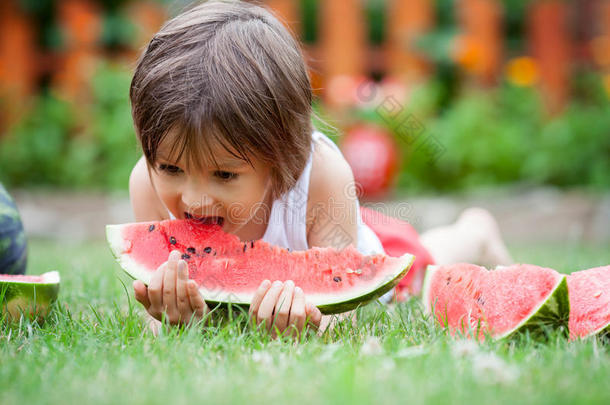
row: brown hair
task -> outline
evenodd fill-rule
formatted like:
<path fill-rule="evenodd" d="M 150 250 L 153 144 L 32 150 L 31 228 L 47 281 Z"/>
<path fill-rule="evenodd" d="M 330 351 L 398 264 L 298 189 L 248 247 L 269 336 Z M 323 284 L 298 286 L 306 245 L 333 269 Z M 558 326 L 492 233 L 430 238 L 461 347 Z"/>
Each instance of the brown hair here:
<path fill-rule="evenodd" d="M 210 151 L 212 146 L 219 145 L 232 154 L 251 163 L 251 157 L 255 156 L 271 167 L 272 194 L 275 199 L 294 185 L 304 168 L 310 152 L 312 125 L 312 90 L 304 59 L 297 42 L 283 25 L 267 10 L 254 4 L 237 1 L 210 1 L 199 5 L 168 21 L 152 39 L 139 59 L 130 88 L 130 97 L 134 122 L 140 143 L 149 165 L 153 166 L 158 157 L 158 148 L 170 131 L 178 131 L 170 153 L 178 159 L 186 152 L 188 165 L 200 170 L 207 163 L 217 165 Z"/>

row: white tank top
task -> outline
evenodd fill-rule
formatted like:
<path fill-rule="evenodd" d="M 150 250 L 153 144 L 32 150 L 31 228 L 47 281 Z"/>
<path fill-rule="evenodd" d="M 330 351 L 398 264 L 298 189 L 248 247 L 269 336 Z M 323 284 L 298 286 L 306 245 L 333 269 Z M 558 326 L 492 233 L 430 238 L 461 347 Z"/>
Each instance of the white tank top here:
<path fill-rule="evenodd" d="M 319 131 L 314 131 L 312 135 L 312 149 L 304 170 L 294 187 L 284 194 L 273 203 L 267 228 L 263 238 L 266 242 L 295 250 L 305 250 L 309 248 L 307 240 L 306 223 L 306 214 L 313 154 L 316 142 L 324 142 L 340 154 L 341 152 L 335 143 Z M 358 233 L 357 250 L 364 254 L 382 253 L 383 249 L 379 239 L 369 227 L 363 223 L 360 214 L 358 214 Z M 349 239 L 339 225 L 330 225 L 319 229 L 325 234 L 324 238 L 334 241 L 339 246 L 347 243 Z M 359 202 L 357 208 L 359 213 Z"/>
<path fill-rule="evenodd" d="M 342 155 L 340 150 L 335 143 L 322 133 L 315 130 L 312 135 L 312 143 L 311 152 L 303 172 L 294 187 L 273 202 L 267 227 L 262 239 L 271 244 L 294 250 L 305 250 L 309 248 L 307 240 L 306 215 L 313 155 L 316 142 L 323 142 Z M 363 222 L 359 213 L 359 202 L 355 201 L 357 205 L 358 236 L 357 247 L 358 251 L 364 254 L 384 253 L 381 242 L 374 232 Z M 325 234 L 324 238 L 331 240 L 340 246 L 348 243 L 348 238 L 339 225 L 330 225 L 321 229 Z M 170 219 L 175 218 L 170 212 Z"/>

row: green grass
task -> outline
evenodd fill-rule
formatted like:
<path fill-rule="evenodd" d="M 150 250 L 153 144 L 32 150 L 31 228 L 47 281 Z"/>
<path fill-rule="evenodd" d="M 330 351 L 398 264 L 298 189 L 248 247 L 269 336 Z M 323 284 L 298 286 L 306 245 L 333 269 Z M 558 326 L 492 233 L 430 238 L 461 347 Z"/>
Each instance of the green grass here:
<path fill-rule="evenodd" d="M 499 404 L 515 402 L 537 404 L 610 403 L 610 348 L 593 339 L 581 342 L 568 342 L 558 335 L 544 343 L 524 337 L 517 341 L 505 342 L 466 343 L 449 337 L 422 314 L 417 300 L 391 308 L 375 304 L 360 311 L 358 325 L 341 324 L 332 332 L 321 337 L 309 336 L 299 343 L 271 339 L 250 329 L 242 317 L 214 325 L 208 329 L 165 330 L 157 338 L 147 332 L 139 316 L 141 309 L 133 304 L 129 279 L 123 275 L 103 243 L 72 245 L 35 241 L 30 248 L 30 274 L 56 269 L 62 273 L 62 286 L 58 306 L 49 320 L 42 326 L 26 323 L 0 329 L 0 404 L 92 403 L 173 404 L 210 403 L 256 403 L 295 402 L 313 404 L 338 403 L 436 403 Z M 513 252 L 518 261 L 535 263 L 568 271 L 610 263 L 610 253 L 605 247 L 548 245 L 514 247 Z"/>

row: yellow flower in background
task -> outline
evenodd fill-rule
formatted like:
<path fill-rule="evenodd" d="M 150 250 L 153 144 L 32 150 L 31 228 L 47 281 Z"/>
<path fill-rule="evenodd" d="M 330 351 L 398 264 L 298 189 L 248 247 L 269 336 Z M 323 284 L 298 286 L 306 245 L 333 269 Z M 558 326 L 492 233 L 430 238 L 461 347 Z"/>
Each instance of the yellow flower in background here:
<path fill-rule="evenodd" d="M 506 69 L 506 74 L 508 81 L 517 86 L 528 87 L 534 85 L 537 81 L 539 76 L 537 63 L 532 57 L 519 57 L 510 60 L 507 64 Z"/>

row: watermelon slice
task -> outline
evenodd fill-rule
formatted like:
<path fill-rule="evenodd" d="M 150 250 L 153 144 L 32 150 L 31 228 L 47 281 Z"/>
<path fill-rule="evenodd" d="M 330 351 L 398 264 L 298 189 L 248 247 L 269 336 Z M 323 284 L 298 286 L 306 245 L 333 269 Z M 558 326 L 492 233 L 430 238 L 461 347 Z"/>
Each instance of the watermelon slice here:
<path fill-rule="evenodd" d="M 192 220 L 166 220 L 168 221 L 110 225 L 106 227 L 107 240 L 114 255 L 123 269 L 134 278 L 149 284 L 152 273 L 167 260 L 170 251 L 179 250 L 188 265 L 189 277 L 197 282 L 203 297 L 209 305 L 228 303 L 248 305 L 261 282 L 266 279 L 283 281 L 293 280 L 297 286 L 301 287 L 309 300 L 325 314 L 345 312 L 381 296 L 395 286 L 407 272 L 415 258 L 408 254 L 395 258 L 383 255 L 364 256 L 352 247 L 339 251 L 329 248 L 313 248 L 309 250 L 292 252 L 262 241 L 241 242 L 237 236 L 223 232 L 218 225 L 204 225 Z"/>
<path fill-rule="evenodd" d="M 56 299 L 58 295 L 60 283 L 60 277 L 58 272 L 54 271 L 45 273 L 39 276 L 25 275 L 0 275 L 0 301 L 2 314 L 6 313 L 9 319 L 16 320 L 20 318 L 21 314 L 29 318 L 37 317 L 42 318 L 47 314 L 51 305 Z"/>
<path fill-rule="evenodd" d="M 549 328 L 564 326 L 566 331 L 569 314 L 569 304 L 566 277 L 551 269 L 526 264 L 514 265 L 497 269 L 493 271 L 471 264 L 462 263 L 443 266 L 429 266 L 424 280 L 423 295 L 424 306 L 429 313 L 433 313 L 439 322 L 450 329 L 451 333 L 475 334 L 481 340 L 486 332 L 496 339 L 505 338 L 527 330 L 534 335 L 539 334 Z"/>
<path fill-rule="evenodd" d="M 594 335 L 610 337 L 610 266 L 594 268 L 573 273 L 567 277 L 569 295 L 571 310 L 570 308 L 569 330 L 572 339 L 579 338 L 583 338 Z"/>

